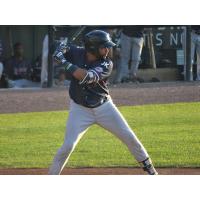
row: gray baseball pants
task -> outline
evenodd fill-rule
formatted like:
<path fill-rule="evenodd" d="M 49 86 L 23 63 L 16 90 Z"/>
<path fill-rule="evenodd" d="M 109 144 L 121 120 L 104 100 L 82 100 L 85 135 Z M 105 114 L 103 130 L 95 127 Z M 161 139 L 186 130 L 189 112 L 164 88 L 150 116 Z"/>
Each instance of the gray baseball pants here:
<path fill-rule="evenodd" d="M 144 42 L 144 38 L 142 37 L 139 38 L 135 37 L 129 37 L 122 33 L 121 34 L 121 47 L 120 60 L 120 64 L 117 70 L 116 79 L 116 81 L 120 82 L 123 77 L 129 77 L 129 75 L 134 76 L 136 76 L 138 69 L 139 64 L 141 59 L 141 55 Z M 129 70 L 129 61 L 131 61 L 130 66 L 130 73 Z"/>
<path fill-rule="evenodd" d="M 196 49 L 197 59 L 197 75 L 196 80 L 198 80 L 199 82 L 200 78 L 200 35 L 197 34 L 192 32 L 191 37 L 192 38 L 191 45 L 191 52 L 192 64 L 194 63 L 194 59 L 195 51 Z"/>
<path fill-rule="evenodd" d="M 200 81 L 200 35 L 195 33 L 192 30 L 191 37 L 191 61 L 193 65 L 194 63 L 195 53 L 196 51 L 197 59 L 197 75 L 196 80 L 199 81 Z M 183 73 L 186 80 L 186 54 L 187 54 L 186 50 L 186 46 L 185 42 L 186 38 L 186 34 L 184 31 L 183 38 L 183 43 L 184 57 L 185 55 L 184 60 L 184 71 Z"/>
<path fill-rule="evenodd" d="M 49 170 L 49 174 L 56 175 L 60 174 L 65 165 L 78 142 L 90 126 L 94 124 L 97 124 L 102 127 L 109 131 L 116 136 L 125 144 L 126 144 L 131 153 L 139 163 L 149 157 L 145 149 L 135 134 L 131 129 L 124 118 L 113 103 L 111 99 L 97 108 L 89 108 L 76 104 L 72 99 L 70 103 L 70 108 L 69 115 L 66 128 L 66 132 L 64 142 L 60 149 L 58 151 L 54 158 L 53 162 Z"/>

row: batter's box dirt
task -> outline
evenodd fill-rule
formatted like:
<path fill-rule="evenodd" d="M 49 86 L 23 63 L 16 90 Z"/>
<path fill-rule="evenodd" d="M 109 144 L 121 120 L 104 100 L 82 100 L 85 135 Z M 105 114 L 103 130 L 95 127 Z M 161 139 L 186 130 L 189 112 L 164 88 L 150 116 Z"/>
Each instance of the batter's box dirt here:
<path fill-rule="evenodd" d="M 65 168 L 62 173 L 62 175 L 145 175 L 145 173 L 142 169 L 138 168 Z M 200 175 L 200 168 L 156 168 L 160 175 Z M 47 175 L 48 173 L 48 169 L 0 169 L 0 175 Z"/>

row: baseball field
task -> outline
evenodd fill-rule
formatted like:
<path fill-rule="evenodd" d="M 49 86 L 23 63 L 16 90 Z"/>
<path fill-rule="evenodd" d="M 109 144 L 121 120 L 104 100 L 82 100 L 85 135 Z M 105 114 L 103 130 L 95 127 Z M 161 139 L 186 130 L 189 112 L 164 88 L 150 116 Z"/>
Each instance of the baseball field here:
<path fill-rule="evenodd" d="M 200 174 L 200 109 L 200 85 L 197 83 L 156 83 L 158 84 L 124 85 L 117 88 L 112 86 L 111 91 L 114 103 L 116 103 L 129 124 L 146 148 L 160 174 Z M 65 129 L 66 120 L 68 115 L 68 107 L 69 99 L 66 89 L 43 89 L 39 90 L 22 90 L 14 91 L 6 90 L 2 91 L 0 97 L 1 102 L 0 113 L 0 139 L 1 143 L 0 148 L 0 174 L 46 174 L 49 166 L 58 148 L 62 145 Z M 137 163 L 123 144 L 109 132 L 95 125 L 94 124 L 83 137 L 72 154 L 66 167 L 63 174 L 143 174 Z"/>

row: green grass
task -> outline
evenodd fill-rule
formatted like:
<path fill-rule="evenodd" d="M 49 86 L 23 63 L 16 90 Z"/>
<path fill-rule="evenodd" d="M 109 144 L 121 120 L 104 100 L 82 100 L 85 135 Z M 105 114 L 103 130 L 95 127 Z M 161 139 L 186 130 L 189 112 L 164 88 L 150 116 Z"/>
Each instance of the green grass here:
<path fill-rule="evenodd" d="M 200 103 L 183 103 L 159 105 L 152 105 L 124 107 L 120 107 L 120 110 L 148 151 L 156 166 L 165 167 L 169 166 L 176 167 L 200 167 Z M 54 155 L 63 142 L 65 127 L 65 123 L 69 112 L 61 111 L 59 112 L 22 113 L 16 114 L 0 114 L 0 168 L 29 168 L 38 167 L 43 168 L 48 167 L 52 160 Z M 89 130 L 84 136 L 71 156 L 67 166 L 70 167 L 109 167 L 124 166 L 122 167 L 138 166 L 138 165 L 125 146 L 111 134 L 98 126 L 94 125 Z"/>

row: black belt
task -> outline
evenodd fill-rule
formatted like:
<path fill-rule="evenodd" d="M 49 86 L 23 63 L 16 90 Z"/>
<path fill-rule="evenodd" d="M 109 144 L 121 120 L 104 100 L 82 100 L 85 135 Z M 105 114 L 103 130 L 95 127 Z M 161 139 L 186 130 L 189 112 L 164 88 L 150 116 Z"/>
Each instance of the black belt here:
<path fill-rule="evenodd" d="M 102 105 L 106 102 L 107 102 L 109 98 L 106 96 L 103 97 L 98 100 L 99 101 L 93 102 L 89 102 L 86 104 L 84 104 L 82 105 L 88 108 L 94 108 L 98 107 Z"/>

